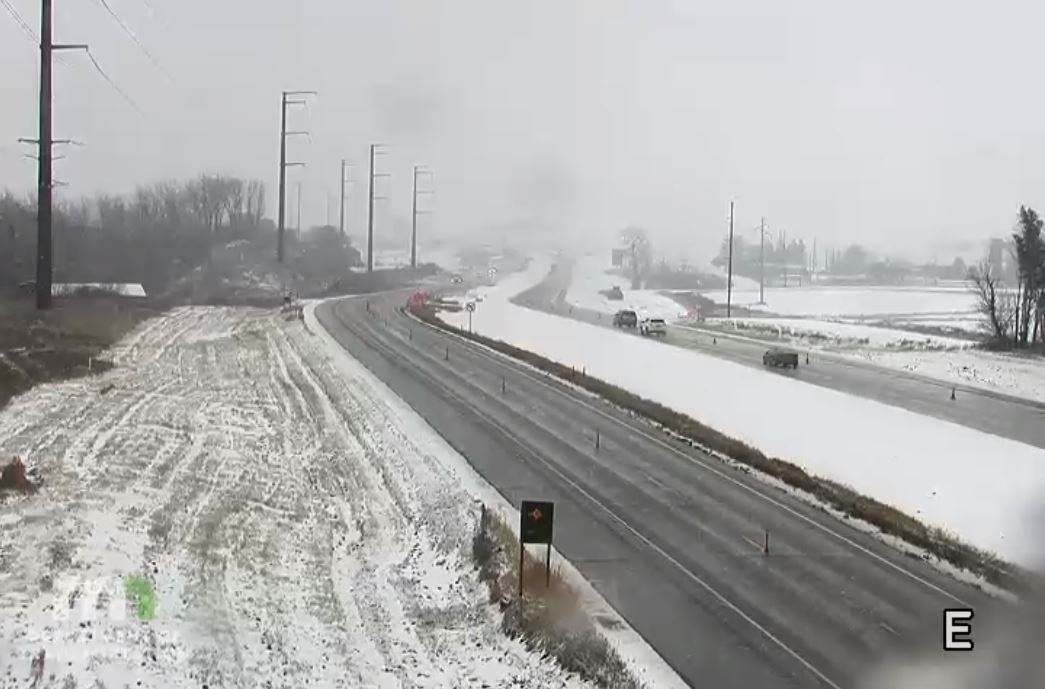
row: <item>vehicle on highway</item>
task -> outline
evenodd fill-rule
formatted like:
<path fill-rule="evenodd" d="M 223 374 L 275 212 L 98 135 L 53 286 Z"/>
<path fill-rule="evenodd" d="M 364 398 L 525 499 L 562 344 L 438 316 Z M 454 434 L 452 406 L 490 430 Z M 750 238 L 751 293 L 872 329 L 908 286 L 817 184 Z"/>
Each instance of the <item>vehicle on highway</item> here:
<path fill-rule="evenodd" d="M 765 351 L 763 358 L 763 365 L 775 367 L 793 368 L 797 368 L 799 364 L 799 356 L 797 352 L 776 348 Z"/>
<path fill-rule="evenodd" d="M 639 326 L 640 334 L 647 336 L 657 336 L 664 337 L 667 333 L 665 320 L 662 318 L 643 318 Z"/>
<path fill-rule="evenodd" d="M 455 274 L 451 276 L 450 281 L 453 284 L 459 284 L 463 282 L 463 278 L 460 274 Z"/>
<path fill-rule="evenodd" d="M 636 328 L 638 324 L 638 317 L 635 311 L 625 309 L 617 312 L 613 318 L 613 325 L 616 327 L 621 327 Z"/>

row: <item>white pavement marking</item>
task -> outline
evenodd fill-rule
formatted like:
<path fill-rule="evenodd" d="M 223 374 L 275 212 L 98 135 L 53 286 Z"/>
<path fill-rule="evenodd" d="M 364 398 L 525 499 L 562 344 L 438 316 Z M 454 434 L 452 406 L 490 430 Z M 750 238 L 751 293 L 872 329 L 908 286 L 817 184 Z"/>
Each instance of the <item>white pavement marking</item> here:
<path fill-rule="evenodd" d="M 535 459 L 541 463 L 595 506 L 679 570 L 688 578 L 706 591 L 722 605 L 739 617 L 825 684 L 835 689 L 842 689 L 837 684 L 795 650 L 753 618 L 669 553 L 655 543 L 571 478 L 542 457 L 500 423 L 477 408 L 468 404 L 464 399 L 449 389 L 445 389 L 446 394 L 457 399 L 464 405 L 470 407 L 472 412 L 500 431 Z"/>
<path fill-rule="evenodd" d="M 760 551 L 760 552 L 764 550 L 764 545 L 758 543 L 752 539 L 746 536 L 742 536 L 743 539 L 753 546 L 756 550 Z"/>
<path fill-rule="evenodd" d="M 847 537 L 823 525 L 774 498 L 712 466 L 708 462 L 683 452 L 669 443 L 623 421 L 575 396 L 569 395 L 557 387 L 527 372 L 517 365 L 520 374 L 561 396 L 565 396 L 613 423 L 640 435 L 674 454 L 703 468 L 767 502 L 772 504 L 821 531 L 843 542 L 862 553 L 945 597 L 966 607 L 970 605 L 957 596 L 916 574 L 896 564 Z M 490 360 L 497 360 L 492 356 L 475 347 L 476 353 Z M 498 359 L 506 360 L 516 363 L 512 358 L 498 353 Z"/>

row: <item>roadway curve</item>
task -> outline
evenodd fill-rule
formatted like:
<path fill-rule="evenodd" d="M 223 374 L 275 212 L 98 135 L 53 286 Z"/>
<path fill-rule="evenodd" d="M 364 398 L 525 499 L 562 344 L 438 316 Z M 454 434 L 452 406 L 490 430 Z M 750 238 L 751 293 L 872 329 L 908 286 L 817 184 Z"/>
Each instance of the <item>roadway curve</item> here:
<path fill-rule="evenodd" d="M 942 609 L 967 603 L 975 607 L 978 622 L 991 615 L 987 596 L 938 572 L 779 490 L 657 431 L 646 422 L 475 344 L 414 321 L 397 310 L 406 297 L 401 293 L 325 302 L 315 310 L 320 323 L 349 351 L 414 408 L 509 500 L 548 499 L 556 501 L 556 545 L 691 687 L 851 687 L 873 667 L 895 652 L 940 648 Z M 765 529 L 770 530 L 770 555 L 761 552 Z"/>
<path fill-rule="evenodd" d="M 797 370 L 765 369 L 770 372 L 885 403 L 1045 449 L 1045 404 L 969 386 L 950 384 L 924 376 L 908 373 L 822 352 L 812 352 L 810 366 L 803 363 Z M 664 340 L 667 344 L 694 349 L 713 356 L 762 369 L 762 356 L 771 343 L 721 333 L 691 325 L 672 324 Z M 543 282 L 515 298 L 517 304 L 609 328 L 612 318 L 599 312 L 570 306 L 564 300 L 570 279 L 568 267 L 559 264 Z M 956 399 L 951 400 L 952 386 L 956 392 Z"/>

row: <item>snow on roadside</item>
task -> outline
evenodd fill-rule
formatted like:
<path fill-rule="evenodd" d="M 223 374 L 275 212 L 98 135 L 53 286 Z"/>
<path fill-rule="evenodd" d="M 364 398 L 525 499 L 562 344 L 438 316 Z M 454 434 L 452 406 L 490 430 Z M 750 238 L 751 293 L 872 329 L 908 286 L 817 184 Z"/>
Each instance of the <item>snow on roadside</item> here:
<path fill-rule="evenodd" d="M 870 351 L 854 352 L 848 355 L 877 365 L 927 376 L 946 382 L 961 384 L 1045 403 L 1045 359 L 971 349 L 964 351 Z"/>
<path fill-rule="evenodd" d="M 967 288 L 941 288 L 921 287 L 913 288 L 866 286 L 804 286 L 800 287 L 766 287 L 765 292 L 765 305 L 762 309 L 781 316 L 834 317 L 883 317 L 893 315 L 948 314 L 967 319 L 976 311 L 974 294 Z M 754 306 L 760 298 L 757 286 L 753 289 L 735 289 L 732 293 L 733 305 Z M 726 290 L 709 290 L 703 294 L 719 303 L 726 303 Z"/>
<path fill-rule="evenodd" d="M 968 340 L 937 335 L 920 334 L 909 331 L 851 323 L 800 318 L 750 317 L 735 318 L 710 318 L 705 321 L 705 326 L 720 326 L 731 327 L 741 331 L 762 332 L 777 337 L 794 339 L 809 344 L 832 346 L 867 346 L 879 348 L 892 348 L 901 347 L 925 349 L 954 349 L 970 347 L 975 343 Z"/>
<path fill-rule="evenodd" d="M 848 485 L 1011 560 L 1028 565 L 1037 564 L 1042 551 L 1035 524 L 1045 487 L 1045 451 L 955 424 L 687 350 L 510 304 L 511 291 L 493 288 L 477 308 L 472 325 L 477 332 L 541 354 L 562 363 L 584 368 L 592 375 L 687 414 L 770 455 L 794 461 L 811 472 Z M 442 318 L 455 325 L 467 324 L 462 313 L 443 313 Z"/>
<path fill-rule="evenodd" d="M 324 340 L 336 365 L 350 378 L 367 378 L 372 385 L 375 396 L 396 415 L 399 426 L 407 436 L 422 441 L 427 449 L 455 474 L 460 484 L 468 494 L 499 514 L 510 524 L 519 523 L 519 509 L 513 505 L 480 475 L 471 464 L 430 427 L 425 420 L 390 389 L 366 370 L 335 341 L 315 319 L 313 303 L 305 312 L 306 324 Z M 592 620 L 597 620 L 599 632 L 606 638 L 635 676 L 654 689 L 682 689 L 687 686 L 656 651 L 621 617 L 572 564 L 552 545 L 555 565 L 578 594 L 583 608 Z M 513 283 L 504 282 L 500 289 L 512 294 L 533 284 L 547 274 L 551 262 L 545 255 L 532 261 L 525 270 L 512 276 Z"/>
<path fill-rule="evenodd" d="M 191 307 L 145 323 L 115 349 L 120 366 L 102 376 L 42 386 L 13 400 L 0 414 L 0 458 L 18 454 L 40 468 L 47 484 L 39 495 L 0 502 L 0 687 L 26 687 L 33 657 L 46 651 L 42 687 L 202 686 L 577 687 L 585 685 L 500 632 L 499 619 L 469 563 L 470 536 L 477 509 L 429 435 L 404 430 L 401 411 L 387 404 L 367 372 L 335 362 L 321 338 L 262 310 Z M 124 590 L 131 575 L 147 577 L 155 594 L 155 618 L 143 622 Z"/>
<path fill-rule="evenodd" d="M 573 266 L 571 283 L 566 296 L 566 301 L 575 307 L 592 310 L 612 315 L 621 309 L 631 309 L 636 311 L 640 317 L 658 317 L 666 319 L 676 319 L 685 315 L 685 309 L 671 298 L 663 295 L 655 290 L 635 290 L 630 288 L 630 282 L 626 277 L 608 274 L 605 255 L 588 255 L 578 259 Z M 611 300 L 599 292 L 619 285 L 624 295 L 624 300 Z"/>

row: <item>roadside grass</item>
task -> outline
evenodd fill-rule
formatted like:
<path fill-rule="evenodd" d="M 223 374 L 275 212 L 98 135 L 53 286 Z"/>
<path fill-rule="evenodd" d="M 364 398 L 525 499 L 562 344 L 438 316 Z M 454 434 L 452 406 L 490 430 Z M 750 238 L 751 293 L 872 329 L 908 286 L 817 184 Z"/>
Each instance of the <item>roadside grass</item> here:
<path fill-rule="evenodd" d="M 524 593 L 519 597 L 519 541 L 510 525 L 499 515 L 484 505 L 474 534 L 472 555 L 479 572 L 479 579 L 487 584 L 491 603 L 498 604 L 502 612 L 502 629 L 509 637 L 521 639 L 531 650 L 553 657 L 566 670 L 600 687 L 618 689 L 642 689 L 645 685 L 635 678 L 617 652 L 597 629 L 581 605 L 578 593 L 566 582 L 559 570 L 553 569 L 547 584 L 545 564 L 528 551 L 524 553 L 522 573 Z"/>
<path fill-rule="evenodd" d="M 55 298 L 53 309 L 43 312 L 37 311 L 32 301 L 26 298 L 0 299 L 0 409 L 12 398 L 38 384 L 103 372 L 111 368 L 113 363 L 99 358 L 102 352 L 143 320 L 158 314 L 163 309 L 151 303 L 110 297 L 73 296 Z"/>
<path fill-rule="evenodd" d="M 653 421 L 665 429 L 697 445 L 721 454 L 782 481 L 792 487 L 815 497 L 823 503 L 851 517 L 873 525 L 883 532 L 924 550 L 959 568 L 980 576 L 992 584 L 1014 592 L 1027 592 L 1033 583 L 1030 573 L 987 552 L 964 542 L 941 529 L 929 526 L 895 508 L 834 481 L 810 474 L 795 463 L 775 457 L 769 457 L 759 450 L 679 412 L 535 353 L 498 340 L 457 328 L 439 319 L 431 306 L 424 306 L 410 310 L 416 317 L 435 327 L 482 344 L 588 390 L 629 411 Z"/>

